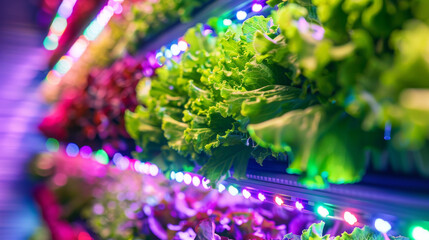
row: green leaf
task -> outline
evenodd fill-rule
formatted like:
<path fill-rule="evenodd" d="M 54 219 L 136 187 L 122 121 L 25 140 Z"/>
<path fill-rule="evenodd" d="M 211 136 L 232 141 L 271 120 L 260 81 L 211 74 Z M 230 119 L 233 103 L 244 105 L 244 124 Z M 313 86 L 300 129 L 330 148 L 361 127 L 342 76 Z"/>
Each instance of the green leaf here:
<path fill-rule="evenodd" d="M 257 147 L 253 149 L 251 153 L 252 157 L 254 157 L 257 163 L 259 163 L 262 167 L 264 159 L 267 157 L 272 155 L 272 153 L 269 149 L 258 146 Z"/>
<path fill-rule="evenodd" d="M 311 240 L 315 239 L 320 240 L 329 240 L 329 235 L 327 235 L 323 236 L 323 229 L 325 224 L 322 220 L 321 222 L 316 224 L 312 224 L 308 229 L 304 230 L 303 231 L 301 237 L 302 240 Z"/>
<path fill-rule="evenodd" d="M 271 7 L 274 7 L 279 4 L 283 2 L 283 0 L 269 0 L 265 2 Z"/>
<path fill-rule="evenodd" d="M 242 29 L 243 34 L 245 35 L 248 42 L 252 41 L 256 32 L 259 31 L 263 33 L 269 32 L 269 28 L 270 28 L 269 24 L 271 20 L 270 18 L 266 18 L 263 16 L 256 16 L 251 18 L 250 18 L 243 22 Z"/>
<path fill-rule="evenodd" d="M 223 147 L 219 147 L 213 150 L 213 154 L 208 161 L 199 171 L 199 173 L 208 178 L 211 182 L 213 184 L 220 180 L 221 177 L 226 175 L 231 167 L 234 166 L 234 178 L 239 179 L 245 178 L 245 173 L 247 168 L 247 164 L 251 154 L 252 148 L 246 146 L 242 144 L 238 145 Z"/>

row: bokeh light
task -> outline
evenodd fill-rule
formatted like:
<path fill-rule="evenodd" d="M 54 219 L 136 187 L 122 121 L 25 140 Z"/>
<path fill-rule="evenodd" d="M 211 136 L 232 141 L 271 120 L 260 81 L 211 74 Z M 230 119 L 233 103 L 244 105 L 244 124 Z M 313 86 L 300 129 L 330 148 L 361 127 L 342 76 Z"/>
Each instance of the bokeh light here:
<path fill-rule="evenodd" d="M 263 6 L 261 4 L 257 3 L 256 3 L 252 5 L 252 11 L 255 12 L 260 12 L 262 10 Z"/>
<path fill-rule="evenodd" d="M 106 164 L 105 165 L 109 163 L 109 158 L 107 154 L 104 150 L 101 149 L 97 151 L 94 156 L 96 161 L 102 164 Z"/>
<path fill-rule="evenodd" d="M 226 188 L 223 184 L 219 184 L 218 186 L 218 190 L 221 194 Z"/>
<path fill-rule="evenodd" d="M 237 19 L 241 21 L 242 20 L 243 20 L 247 17 L 247 13 L 244 11 L 238 11 L 236 14 Z"/>
<path fill-rule="evenodd" d="M 149 168 L 150 175 L 153 176 L 157 176 L 159 172 L 159 168 L 155 165 L 153 163 Z"/>
<path fill-rule="evenodd" d="M 48 50 L 54 50 L 58 47 L 58 43 L 59 39 L 57 35 L 53 34 L 51 34 L 46 37 L 45 38 L 43 42 L 44 47 Z"/>
<path fill-rule="evenodd" d="M 181 172 L 179 172 L 175 174 L 176 181 L 179 183 L 181 183 L 184 179 L 184 174 Z"/>
<path fill-rule="evenodd" d="M 429 238 L 429 231 L 420 226 L 417 226 L 412 229 L 412 237 L 416 240 L 428 240 Z"/>
<path fill-rule="evenodd" d="M 51 25 L 50 29 L 52 33 L 59 36 L 62 35 L 65 30 L 67 26 L 67 19 L 66 19 L 62 17 L 59 16 L 55 17 Z"/>
<path fill-rule="evenodd" d="M 172 44 L 170 48 L 172 54 L 175 56 L 179 55 L 181 50 L 180 49 L 178 45 L 176 44 Z"/>
<path fill-rule="evenodd" d="M 225 19 L 224 18 L 223 23 L 225 26 L 230 26 L 232 23 L 231 19 Z"/>
<path fill-rule="evenodd" d="M 186 41 L 182 40 L 178 42 L 178 46 L 181 52 L 182 51 L 186 51 L 188 48 L 188 43 Z"/>
<path fill-rule="evenodd" d="M 73 59 L 69 56 L 63 56 L 57 63 L 54 67 L 53 69 L 59 73 L 61 75 L 63 75 L 67 73 L 71 68 L 73 64 Z"/>
<path fill-rule="evenodd" d="M 356 216 L 348 211 L 347 210 L 344 214 L 344 219 L 348 224 L 353 225 L 357 222 L 357 220 Z"/>
<path fill-rule="evenodd" d="M 79 153 L 79 147 L 74 143 L 69 143 L 66 148 L 66 154 L 71 157 L 76 157 Z"/>
<path fill-rule="evenodd" d="M 68 54 L 72 57 L 76 59 L 80 57 L 85 51 L 89 43 L 89 41 L 83 36 L 81 36 L 72 46 L 69 51 Z"/>
<path fill-rule="evenodd" d="M 184 176 L 184 183 L 188 185 L 191 184 L 192 180 L 192 176 L 188 173 L 187 172 Z"/>
<path fill-rule="evenodd" d="M 380 218 L 377 218 L 374 223 L 374 225 L 376 229 L 377 230 L 382 233 L 386 233 L 391 230 L 391 226 L 390 223 Z"/>
<path fill-rule="evenodd" d="M 243 189 L 242 192 L 243 197 L 247 199 L 249 199 L 251 197 L 251 193 L 246 189 Z"/>
<path fill-rule="evenodd" d="M 300 212 L 304 207 L 302 203 L 298 201 L 295 202 L 295 206 Z"/>
<path fill-rule="evenodd" d="M 228 187 L 228 191 L 232 196 L 236 196 L 239 192 L 238 189 L 231 185 Z"/>
<path fill-rule="evenodd" d="M 329 216 L 330 212 L 329 214 L 329 210 L 322 206 L 319 206 L 317 209 L 317 213 L 321 216 L 325 218 L 325 217 Z"/>
<path fill-rule="evenodd" d="M 89 158 L 91 156 L 92 152 L 92 151 L 91 147 L 87 146 L 83 146 L 82 148 L 81 146 L 80 153 L 81 157 L 85 158 Z"/>
<path fill-rule="evenodd" d="M 274 200 L 277 205 L 281 206 L 284 202 L 279 196 L 276 196 Z"/>
<path fill-rule="evenodd" d="M 261 201 L 265 201 L 266 197 L 265 198 L 264 194 L 260 193 L 258 195 L 258 199 Z"/>
<path fill-rule="evenodd" d="M 52 138 L 48 138 L 45 145 L 46 145 L 47 150 L 50 152 L 57 152 L 59 149 L 59 143 L 56 139 Z"/>
<path fill-rule="evenodd" d="M 194 176 L 192 180 L 193 185 L 196 187 L 198 187 L 199 186 L 201 182 L 199 177 L 198 176 Z"/>

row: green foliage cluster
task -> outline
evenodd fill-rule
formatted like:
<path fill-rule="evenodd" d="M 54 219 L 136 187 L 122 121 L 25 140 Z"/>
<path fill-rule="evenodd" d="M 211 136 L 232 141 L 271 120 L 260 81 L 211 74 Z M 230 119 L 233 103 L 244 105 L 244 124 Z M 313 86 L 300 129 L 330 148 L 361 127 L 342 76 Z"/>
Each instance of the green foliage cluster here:
<path fill-rule="evenodd" d="M 227 174 L 232 167 L 237 180 L 245 176 L 248 159 L 253 156 L 261 165 L 266 157 L 287 154 L 293 161 L 287 172 L 301 174 L 303 182 L 310 187 L 324 187 L 327 183 L 352 183 L 360 180 L 368 164 L 367 159 L 371 159 L 375 167 L 381 167 L 387 150 L 393 169 L 411 170 L 415 168 L 428 175 L 429 101 L 429 19 L 424 13 L 429 7 L 426 1 L 384 0 L 302 0 L 298 1 L 269 1 L 272 5 L 280 3 L 279 8 L 269 19 L 259 15 L 248 19 L 240 26 L 232 26 L 227 32 L 216 37 L 201 35 L 201 26 L 190 29 L 184 37 L 191 46 L 178 63 L 171 62 L 158 70 L 156 79 L 140 92 L 142 104 L 134 113 L 128 112 L 126 116 L 127 130 L 143 149 L 140 159 L 155 161 L 166 171 L 192 167 L 194 162 L 203 167 L 198 171 L 214 183 Z M 415 162 L 407 161 L 411 153 Z"/>
<path fill-rule="evenodd" d="M 136 49 L 136 43 L 141 40 L 151 35 L 154 35 L 178 22 L 186 22 L 190 20 L 195 11 L 202 7 L 206 4 L 210 2 L 210 0 L 154 0 L 149 1 L 135 1 L 130 4 L 130 11 L 128 11 L 124 17 L 130 23 L 127 27 L 127 32 L 124 37 L 129 38 L 128 50 L 133 53 Z M 134 34 L 129 34 L 131 30 Z"/>
<path fill-rule="evenodd" d="M 325 223 L 323 222 L 313 224 L 307 229 L 303 230 L 302 234 L 300 236 L 291 233 L 286 235 L 282 240 L 331 240 L 329 239 L 338 240 L 383 240 L 387 239 L 396 240 L 407 240 L 408 238 L 400 236 L 398 237 L 386 237 L 380 233 L 373 230 L 367 226 L 360 228 L 355 228 L 350 234 L 345 232 L 339 236 L 331 237 L 329 234 L 323 235 L 323 232 Z"/>

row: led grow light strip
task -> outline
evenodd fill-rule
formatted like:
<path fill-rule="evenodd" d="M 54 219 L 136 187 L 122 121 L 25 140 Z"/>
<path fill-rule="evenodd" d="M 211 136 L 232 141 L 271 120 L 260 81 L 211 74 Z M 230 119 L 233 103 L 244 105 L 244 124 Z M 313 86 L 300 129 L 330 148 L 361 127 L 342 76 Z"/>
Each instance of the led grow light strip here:
<path fill-rule="evenodd" d="M 54 50 L 58 47 L 58 43 L 67 26 L 67 20 L 71 15 L 72 13 L 77 0 L 63 0 L 61 4 L 58 9 L 57 13 L 50 26 L 49 32 L 47 36 L 45 38 L 43 42 L 44 47 L 48 50 Z"/>
<path fill-rule="evenodd" d="M 84 31 L 82 35 L 78 38 L 69 50 L 66 55 L 60 58 L 54 67 L 47 75 L 45 79 L 50 83 L 54 84 L 58 84 L 63 76 L 70 70 L 72 66 L 80 57 L 84 53 L 90 42 L 95 40 L 99 35 L 105 27 L 114 14 L 120 14 L 122 11 L 122 4 L 123 0 L 109 0 L 107 4 L 102 8 L 98 14 L 92 21 Z"/>
<path fill-rule="evenodd" d="M 323 204 L 318 204 L 314 205 L 309 202 L 302 199 L 298 199 L 291 197 L 279 195 L 272 193 L 273 197 L 269 199 L 266 195 L 258 190 L 246 187 L 241 189 L 234 184 L 225 185 L 219 182 L 217 189 L 220 193 L 226 190 L 233 196 L 240 196 L 244 199 L 248 199 L 252 197 L 262 202 L 269 200 L 273 204 L 290 209 L 295 209 L 298 211 L 312 212 L 318 215 L 322 218 L 346 221 L 350 225 L 359 227 L 363 227 L 363 223 L 359 223 L 358 215 L 349 209 L 335 211 L 342 213 L 336 215 L 334 210 L 335 206 Z M 147 162 L 141 162 L 135 159 L 131 159 L 119 153 L 115 153 L 111 160 L 106 152 L 101 149 L 93 152 L 89 146 L 84 146 L 80 148 L 74 143 L 70 143 L 65 147 L 66 154 L 70 157 L 75 157 L 79 155 L 84 158 L 89 158 L 92 156 L 95 161 L 105 165 L 111 163 L 120 170 L 129 170 L 156 177 L 160 172 L 159 167 L 155 164 Z M 209 180 L 197 174 L 188 172 L 177 172 L 171 171 L 169 177 L 170 180 L 196 187 L 201 187 L 206 190 L 210 190 Z M 384 235 L 392 229 L 391 223 L 377 216 L 373 222 L 373 228 Z M 429 230 L 421 226 L 410 226 L 410 233 L 415 240 L 429 239 Z M 49 152 L 57 152 L 60 147 L 58 140 L 49 137 L 46 142 L 46 147 Z M 378 214 L 371 214 L 375 216 Z"/>

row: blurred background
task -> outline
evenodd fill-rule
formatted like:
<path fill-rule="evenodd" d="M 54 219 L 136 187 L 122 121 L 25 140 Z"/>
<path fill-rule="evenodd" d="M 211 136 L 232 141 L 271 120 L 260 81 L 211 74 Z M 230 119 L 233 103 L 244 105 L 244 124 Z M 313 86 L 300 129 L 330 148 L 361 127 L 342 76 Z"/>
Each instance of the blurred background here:
<path fill-rule="evenodd" d="M 17 0 L 13 1 L 3 1 L 0 10 L 0 73 L 2 86 L 0 90 L 0 148 L 2 153 L 0 159 L 0 235 L 2 239 L 27 239 L 41 223 L 39 215 L 31 194 L 31 185 L 27 169 L 28 163 L 32 156 L 43 148 L 43 139 L 37 131 L 37 126 L 41 120 L 46 109 L 41 96 L 38 92 L 38 86 L 43 79 L 48 65 L 49 56 L 42 44 L 44 36 L 47 32 L 52 17 L 55 13 L 58 1 L 24 0 Z"/>

